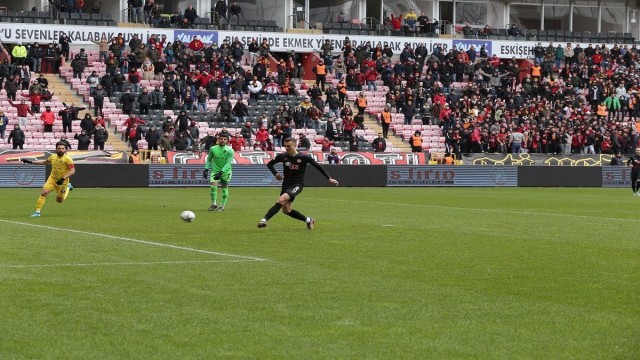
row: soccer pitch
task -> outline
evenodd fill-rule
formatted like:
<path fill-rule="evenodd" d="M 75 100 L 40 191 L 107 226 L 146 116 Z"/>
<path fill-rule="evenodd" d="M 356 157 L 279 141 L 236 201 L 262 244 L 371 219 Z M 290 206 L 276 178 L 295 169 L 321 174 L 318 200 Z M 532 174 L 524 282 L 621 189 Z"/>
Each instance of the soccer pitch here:
<path fill-rule="evenodd" d="M 231 188 L 226 212 L 208 212 L 209 188 L 159 189 L 112 189 L 76 188 L 64 204 L 56 204 L 54 195 L 48 197 L 41 218 L 29 218 L 40 189 L 2 189 L 0 195 L 4 206 L 0 210 L 0 359 L 500 359 L 639 359 L 640 355 L 640 198 L 632 197 L 630 189 L 538 188 L 305 188 L 293 208 L 318 220 L 315 229 L 309 232 L 304 223 L 278 213 L 264 230 L 255 226 L 276 199 L 280 188 Z M 182 210 L 193 210 L 198 218 L 187 224 L 178 217 Z"/>

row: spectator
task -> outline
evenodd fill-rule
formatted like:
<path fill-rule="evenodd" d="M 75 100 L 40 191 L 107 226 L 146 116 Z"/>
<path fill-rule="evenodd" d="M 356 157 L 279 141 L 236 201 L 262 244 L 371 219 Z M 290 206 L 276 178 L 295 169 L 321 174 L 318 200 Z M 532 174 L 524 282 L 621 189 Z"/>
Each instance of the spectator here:
<path fill-rule="evenodd" d="M 5 138 L 4 136 L 6 128 L 8 124 L 8 119 L 6 115 L 5 116 L 4 111 L 0 110 L 0 139 L 4 140 Z"/>
<path fill-rule="evenodd" d="M 512 24 L 510 28 L 508 29 L 507 34 L 510 36 L 517 37 L 522 36 L 521 30 L 518 28 L 516 24 Z"/>
<path fill-rule="evenodd" d="M 467 36 L 474 35 L 475 35 L 475 33 L 473 29 L 468 22 L 467 22 L 463 28 L 462 31 L 463 35 Z"/>
<path fill-rule="evenodd" d="M 58 115 L 62 121 L 63 127 L 63 131 L 66 135 L 67 131 L 71 133 L 72 123 L 73 119 L 74 121 L 74 114 L 72 110 L 70 105 L 65 105 L 65 109 L 59 111 Z"/>
<path fill-rule="evenodd" d="M 51 111 L 51 107 L 50 106 L 46 106 L 45 110 L 46 111 L 41 114 L 40 118 L 43 123 L 44 127 L 44 132 L 53 132 L 53 125 L 54 123 L 57 119 L 56 114 Z"/>
<path fill-rule="evenodd" d="M 409 142 L 409 144 L 411 147 L 412 152 L 422 152 L 422 136 L 420 131 L 415 131 L 414 135 L 410 137 Z"/>
<path fill-rule="evenodd" d="M 130 155 L 128 159 L 128 163 L 131 164 L 140 164 L 140 156 L 138 152 L 138 150 L 133 150 Z"/>
<path fill-rule="evenodd" d="M 218 2 L 216 2 L 214 11 L 218 19 L 222 18 L 226 20 L 227 18 L 227 11 L 228 9 L 225 0 L 218 0 Z M 216 22 L 219 26 L 221 23 L 220 21 L 216 21 Z"/>
<path fill-rule="evenodd" d="M 63 135 L 58 142 L 64 144 L 66 150 L 71 150 L 71 145 L 67 139 L 67 137 Z"/>
<path fill-rule="evenodd" d="M 367 99 L 365 94 L 363 93 L 365 92 L 360 92 L 354 102 L 355 105 L 358 109 L 358 115 L 364 115 L 364 112 L 368 105 Z"/>
<path fill-rule="evenodd" d="M 327 71 L 327 70 L 326 66 L 322 60 L 320 60 L 317 65 L 314 66 L 312 70 L 316 76 L 316 86 L 319 86 L 322 91 L 324 91 L 326 81 Z"/>
<path fill-rule="evenodd" d="M 239 20 L 243 17 L 242 10 L 242 8 L 238 5 L 237 1 L 233 1 L 233 2 L 229 7 L 229 18 L 235 18 Z"/>
<path fill-rule="evenodd" d="M 66 62 L 70 61 L 69 60 L 70 50 L 70 45 L 72 41 L 69 38 L 66 34 L 62 34 L 59 39 L 58 42 L 60 45 L 61 55 L 64 56 Z"/>
<path fill-rule="evenodd" d="M 38 42 L 36 42 L 29 48 L 28 53 L 28 57 L 31 59 L 32 63 L 31 70 L 35 72 L 40 72 L 41 70 L 42 58 L 44 57 L 44 53 L 40 46 Z"/>
<path fill-rule="evenodd" d="M 161 136 L 160 132 L 156 129 L 156 127 L 152 125 L 146 133 L 145 135 L 145 139 L 148 145 L 148 150 L 158 150 L 159 144 L 160 144 Z"/>
<path fill-rule="evenodd" d="M 479 29 L 478 36 L 480 38 L 488 38 L 491 34 L 491 30 L 489 25 L 485 25 L 480 31 Z"/>
<path fill-rule="evenodd" d="M 189 4 L 187 8 L 184 12 L 184 19 L 187 19 L 191 25 L 192 24 L 196 22 L 195 21 L 198 17 L 196 9 L 195 8 L 194 9 L 192 4 Z"/>
<path fill-rule="evenodd" d="M 92 119 L 90 114 L 85 114 L 85 117 L 80 121 L 80 125 L 81 129 L 86 131 L 87 135 L 93 135 L 95 128 L 95 126 Z"/>
<path fill-rule="evenodd" d="M 233 110 L 231 103 L 227 98 L 226 96 L 223 96 L 221 100 L 219 102 L 216 108 L 216 113 L 220 113 L 221 117 L 221 120 L 227 122 L 231 122 L 232 120 L 232 108 Z"/>
<path fill-rule="evenodd" d="M 611 158 L 610 165 L 613 166 L 623 166 L 625 165 L 624 161 L 622 157 L 622 153 L 621 152 L 617 152 L 614 157 Z"/>
<path fill-rule="evenodd" d="M 239 99 L 236 103 L 232 109 L 232 111 L 235 121 L 236 124 L 245 122 L 245 119 L 248 115 L 248 108 L 246 104 L 244 103 L 242 99 Z"/>
<path fill-rule="evenodd" d="M 13 140 L 13 145 L 12 149 L 18 149 L 19 147 L 22 151 L 25 140 L 25 135 L 23 131 L 18 124 L 14 124 L 14 130 L 11 131 L 7 140 L 7 143 L 11 143 Z"/>
<path fill-rule="evenodd" d="M 143 4 L 144 6 L 143 0 L 127 0 L 128 5 L 130 13 L 130 22 L 138 23 L 142 23 L 144 22 L 143 15 Z"/>
<path fill-rule="evenodd" d="M 246 122 L 244 127 L 241 128 L 240 133 L 244 139 L 248 146 L 253 147 L 254 141 L 254 137 L 256 133 L 252 126 L 252 124 L 249 120 L 248 122 Z"/>
<path fill-rule="evenodd" d="M 93 0 L 91 4 L 91 12 L 94 14 L 100 14 L 103 4 L 104 3 L 100 0 Z"/>
<path fill-rule="evenodd" d="M 11 55 L 13 59 L 13 64 L 16 66 L 20 66 L 24 65 L 28 54 L 27 49 L 23 44 L 22 42 L 18 42 L 17 45 L 14 46 L 12 50 Z"/>
<path fill-rule="evenodd" d="M 336 152 L 336 150 L 337 149 L 333 148 L 330 150 L 330 154 L 327 157 L 326 162 L 329 164 L 338 164 L 340 163 L 340 159 Z"/>
<path fill-rule="evenodd" d="M 262 89 L 262 83 L 258 80 L 257 76 L 253 76 L 253 78 L 249 84 L 248 87 L 250 96 L 249 99 L 249 104 L 256 104 L 258 100 L 258 96 Z"/>
<path fill-rule="evenodd" d="M 305 134 L 301 133 L 300 132 L 297 146 L 297 150 L 300 151 L 309 151 L 311 147 L 310 141 L 309 140 L 306 136 Z"/>
<path fill-rule="evenodd" d="M 75 134 L 74 137 L 78 142 L 77 146 L 77 150 L 89 150 L 89 146 L 91 143 L 91 137 L 87 134 L 86 130 L 81 130 L 81 134 Z"/>
<path fill-rule="evenodd" d="M 374 139 L 372 143 L 372 147 L 375 153 L 376 152 L 383 152 L 385 151 L 387 146 L 385 138 L 384 138 L 382 133 L 379 133 L 377 138 Z"/>
<path fill-rule="evenodd" d="M 396 18 L 392 12 L 390 15 L 391 20 L 390 21 L 392 28 L 395 31 L 400 31 L 402 27 L 402 23 L 403 13 L 401 13 L 399 17 Z"/>
<path fill-rule="evenodd" d="M 162 156 L 166 162 L 167 158 L 168 160 L 168 151 L 172 149 L 173 145 L 168 132 L 164 132 L 162 137 L 160 141 L 160 147 Z"/>
<path fill-rule="evenodd" d="M 247 145 L 245 140 L 240 133 L 241 132 L 236 132 L 234 136 L 229 140 L 229 144 L 235 152 L 241 151 L 246 148 Z"/>
<path fill-rule="evenodd" d="M 410 9 L 405 16 L 405 23 L 407 26 L 409 31 L 414 32 L 416 31 L 416 25 L 418 16 L 414 9 Z"/>

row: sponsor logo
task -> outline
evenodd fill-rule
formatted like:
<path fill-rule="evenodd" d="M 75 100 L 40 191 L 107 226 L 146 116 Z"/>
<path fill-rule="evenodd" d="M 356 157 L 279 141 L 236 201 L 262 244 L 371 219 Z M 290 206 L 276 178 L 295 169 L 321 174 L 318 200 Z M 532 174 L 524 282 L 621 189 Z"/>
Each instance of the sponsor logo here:
<path fill-rule="evenodd" d="M 19 166 L 14 172 L 13 178 L 17 185 L 26 186 L 30 185 L 34 182 L 35 178 L 35 173 L 33 169 L 28 166 Z"/>
<path fill-rule="evenodd" d="M 487 54 L 492 54 L 492 42 L 487 40 L 453 40 L 452 44 L 453 48 L 457 48 L 459 50 L 466 51 L 470 50 L 472 46 L 476 52 L 476 55 L 479 56 L 481 47 L 484 46 Z"/>
<path fill-rule="evenodd" d="M 197 36 L 205 44 L 210 44 L 218 42 L 218 31 L 203 31 L 181 30 L 174 30 L 174 41 L 180 41 L 187 44 L 193 40 L 193 36 Z"/>

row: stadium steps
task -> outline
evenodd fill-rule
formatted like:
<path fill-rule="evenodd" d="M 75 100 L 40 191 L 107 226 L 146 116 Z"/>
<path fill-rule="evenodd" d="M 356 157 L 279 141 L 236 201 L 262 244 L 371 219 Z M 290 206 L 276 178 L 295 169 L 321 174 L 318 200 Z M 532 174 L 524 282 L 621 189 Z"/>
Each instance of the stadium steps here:
<path fill-rule="evenodd" d="M 393 147 L 400 150 L 400 152 L 411 152 L 411 148 L 408 142 L 403 142 L 401 136 L 397 135 L 393 135 L 393 131 L 389 130 L 387 144 L 391 141 L 393 145 Z M 364 125 L 366 129 L 371 129 L 375 131 L 377 137 L 377 133 L 382 133 L 382 126 L 378 122 L 376 116 L 371 114 L 365 113 Z"/>
<path fill-rule="evenodd" d="M 71 88 L 70 85 L 65 83 L 63 78 L 59 76 L 55 76 L 54 74 L 45 74 L 45 76 L 49 82 L 48 89 L 57 97 L 66 104 L 70 104 L 72 103 L 77 106 L 83 106 L 87 108 L 79 112 L 77 117 L 81 119 L 84 118 L 85 114 L 90 114 L 93 118 L 93 111 L 88 103 L 84 102 L 83 98 L 77 95 L 77 91 Z M 105 119 L 110 136 L 105 145 L 112 145 L 115 151 L 123 151 L 127 149 L 127 145 L 125 142 L 121 141 L 119 136 L 113 136 L 113 129 L 110 125 L 108 119 Z"/>

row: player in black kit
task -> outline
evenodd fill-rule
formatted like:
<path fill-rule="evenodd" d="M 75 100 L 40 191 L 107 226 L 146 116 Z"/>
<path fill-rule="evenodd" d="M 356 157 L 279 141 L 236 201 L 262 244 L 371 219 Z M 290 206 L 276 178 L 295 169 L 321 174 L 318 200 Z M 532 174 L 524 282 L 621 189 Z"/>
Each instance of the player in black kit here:
<path fill-rule="evenodd" d="M 277 180 L 283 180 L 280 196 L 275 205 L 271 207 L 257 225 L 258 228 L 263 228 L 267 226 L 267 221 L 276 214 L 281 208 L 283 213 L 306 223 L 308 229 L 313 229 L 315 223 L 315 219 L 307 217 L 296 210 L 292 210 L 292 204 L 295 199 L 303 190 L 305 173 L 307 164 L 314 166 L 328 179 L 330 183 L 338 186 L 338 181 L 330 177 L 326 170 L 321 166 L 309 155 L 299 153 L 296 149 L 296 138 L 288 138 L 283 142 L 286 152 L 279 154 L 267 164 L 268 169 L 273 173 Z M 277 172 L 274 166 L 277 163 L 282 163 L 284 175 Z"/>
<path fill-rule="evenodd" d="M 631 184 L 634 197 L 635 196 L 640 196 L 640 184 L 639 180 L 640 174 L 640 148 L 635 148 L 635 154 L 631 156 L 629 160 L 627 161 L 627 165 L 631 165 L 632 169 L 631 170 Z"/>

